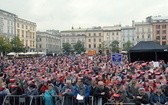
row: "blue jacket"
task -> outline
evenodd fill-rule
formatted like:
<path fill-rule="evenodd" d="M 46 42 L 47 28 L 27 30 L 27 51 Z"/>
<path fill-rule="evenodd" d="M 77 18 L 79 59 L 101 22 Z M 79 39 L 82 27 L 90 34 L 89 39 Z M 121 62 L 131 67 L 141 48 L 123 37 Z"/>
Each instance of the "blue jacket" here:
<path fill-rule="evenodd" d="M 85 97 L 89 97 L 90 95 L 90 90 L 91 90 L 90 86 L 84 85 L 84 95 Z M 74 87 L 73 85 L 74 95 L 76 98 L 77 94 L 79 94 L 79 86 L 75 85 Z M 82 95 L 81 93 L 80 95 Z"/>
<path fill-rule="evenodd" d="M 57 94 L 56 93 L 54 89 L 50 90 L 46 90 L 44 94 L 45 105 L 54 105 L 54 103 L 53 96 Z"/>
<path fill-rule="evenodd" d="M 161 104 L 165 104 L 167 101 L 166 96 L 163 94 L 162 93 L 159 97 L 156 93 L 152 93 L 150 97 L 150 103 L 153 105 L 155 103 L 159 102 Z"/>

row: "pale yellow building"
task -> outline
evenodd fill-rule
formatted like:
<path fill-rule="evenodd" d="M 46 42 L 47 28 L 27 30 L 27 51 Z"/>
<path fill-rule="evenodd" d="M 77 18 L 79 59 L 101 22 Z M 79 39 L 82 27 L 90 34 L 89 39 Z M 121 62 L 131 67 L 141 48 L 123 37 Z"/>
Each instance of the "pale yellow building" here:
<path fill-rule="evenodd" d="M 106 42 L 107 48 L 110 48 L 110 44 L 114 41 L 115 41 L 115 40 L 119 42 L 119 48 L 123 47 L 122 46 L 122 45 L 121 41 L 122 43 L 121 35 L 121 25 L 116 25 L 112 26 L 105 26 L 103 27 L 104 39 L 105 44 Z"/>
<path fill-rule="evenodd" d="M 95 27 L 91 28 L 88 28 L 86 31 L 86 38 L 85 43 L 86 47 L 86 51 L 92 50 L 96 50 L 97 54 L 99 50 L 99 49 L 102 45 L 103 39 L 103 29 L 100 27 Z"/>
<path fill-rule="evenodd" d="M 26 46 L 26 51 L 35 51 L 36 49 L 36 23 L 25 20 L 20 18 L 16 18 L 16 36 L 18 36 L 22 42 L 24 46 L 25 48 Z"/>

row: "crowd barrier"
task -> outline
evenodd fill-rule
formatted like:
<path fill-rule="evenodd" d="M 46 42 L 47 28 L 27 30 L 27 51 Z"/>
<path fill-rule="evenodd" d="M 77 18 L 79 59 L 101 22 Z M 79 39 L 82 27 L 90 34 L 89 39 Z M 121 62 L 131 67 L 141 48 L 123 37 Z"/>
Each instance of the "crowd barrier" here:
<path fill-rule="evenodd" d="M 25 95 L 8 95 L 2 98 L 3 103 L 0 103 L 0 105 L 45 105 L 45 97 L 42 95 L 29 96 Z M 88 99 L 89 100 L 81 100 L 79 101 L 74 98 L 75 97 L 70 96 L 66 96 L 60 97 L 56 95 L 51 97 L 50 96 L 52 103 L 53 101 L 54 105 L 85 105 L 89 104 L 90 105 L 94 105 L 93 98 L 91 95 Z M 84 103 L 87 102 L 87 104 Z M 48 103 L 48 100 L 47 101 Z"/>
<path fill-rule="evenodd" d="M 106 103 L 103 105 L 137 105 L 134 103 Z"/>

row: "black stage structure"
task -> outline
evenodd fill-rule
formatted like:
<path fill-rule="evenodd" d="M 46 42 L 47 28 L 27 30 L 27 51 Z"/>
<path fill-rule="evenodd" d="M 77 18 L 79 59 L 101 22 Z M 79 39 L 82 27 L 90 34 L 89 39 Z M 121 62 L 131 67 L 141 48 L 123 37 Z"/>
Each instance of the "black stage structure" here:
<path fill-rule="evenodd" d="M 133 47 L 128 51 L 128 56 L 129 62 L 140 61 L 154 61 L 165 60 L 163 61 L 168 62 L 168 50 L 166 46 L 163 46 L 157 43 L 158 42 L 150 41 L 142 41 L 140 42 Z"/>

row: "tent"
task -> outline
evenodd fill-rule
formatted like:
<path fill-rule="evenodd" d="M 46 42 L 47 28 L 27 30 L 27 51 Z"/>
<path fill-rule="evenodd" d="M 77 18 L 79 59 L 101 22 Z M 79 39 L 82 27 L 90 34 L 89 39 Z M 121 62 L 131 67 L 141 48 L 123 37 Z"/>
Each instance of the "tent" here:
<path fill-rule="evenodd" d="M 6 55 L 10 56 L 15 56 L 17 54 L 15 52 L 11 52 Z"/>
<path fill-rule="evenodd" d="M 128 53 L 128 58 L 130 62 L 139 61 L 152 61 L 165 60 L 167 63 L 168 59 L 168 51 L 167 47 L 161 45 L 153 41 L 142 41 L 140 42 L 130 49 Z"/>

